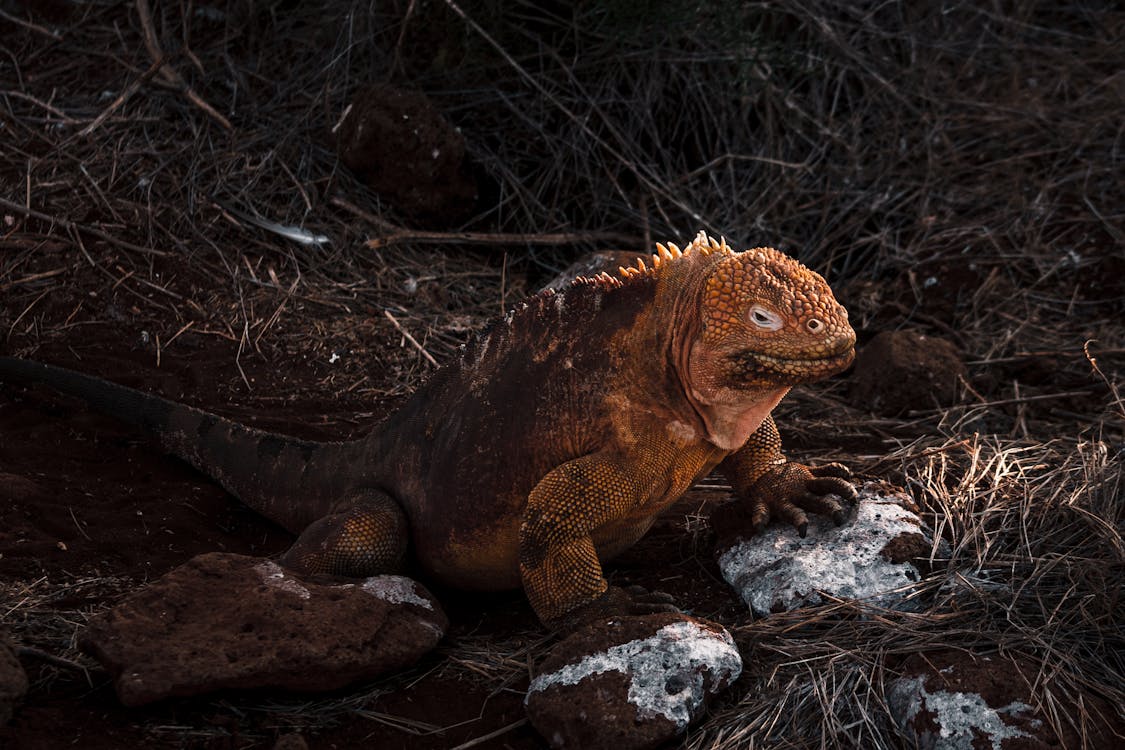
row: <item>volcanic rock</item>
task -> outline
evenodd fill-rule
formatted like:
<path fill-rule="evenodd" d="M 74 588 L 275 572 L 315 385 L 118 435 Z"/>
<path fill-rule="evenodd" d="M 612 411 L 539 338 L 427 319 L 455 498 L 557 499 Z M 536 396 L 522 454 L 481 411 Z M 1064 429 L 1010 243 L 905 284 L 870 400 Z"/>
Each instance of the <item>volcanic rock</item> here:
<path fill-rule="evenodd" d="M 334 136 L 342 162 L 382 197 L 405 214 L 430 224 L 449 225 L 460 223 L 472 213 L 478 190 L 467 166 L 465 139 L 422 92 L 385 85 L 364 88 L 356 94 Z"/>
<path fill-rule="evenodd" d="M 174 696 L 187 696 L 228 688 L 279 688 L 300 691 L 325 691 L 411 665 L 440 641 L 449 622 L 432 595 L 417 583 L 401 576 L 377 576 L 358 582 L 306 580 L 265 559 L 226 553 L 209 553 L 198 556 L 135 593 L 89 625 L 80 636 L 80 646 L 98 660 L 113 677 L 118 697 L 125 705 L 136 706 Z"/>
<path fill-rule="evenodd" d="M 911 410 L 923 410 L 953 405 L 957 401 L 960 381 L 966 376 L 966 369 L 956 346 L 948 340 L 907 330 L 881 332 L 858 350 L 855 367 L 851 377 L 850 401 L 856 406 L 886 416 L 899 416 Z"/>
<path fill-rule="evenodd" d="M 12 717 L 15 707 L 21 702 L 29 687 L 28 678 L 16 654 L 15 648 L 1 632 L 0 635 L 0 727 L 4 726 Z"/>
<path fill-rule="evenodd" d="M 837 528 L 829 518 L 810 514 L 806 538 L 801 539 L 791 526 L 774 522 L 759 534 L 754 534 L 747 519 L 740 523 L 739 514 L 746 512 L 738 500 L 715 511 L 723 517 L 719 523 L 712 517 L 712 526 L 720 531 L 717 553 L 721 573 L 755 614 L 761 616 L 822 603 L 821 591 L 833 598 L 862 599 L 888 608 L 909 609 L 906 587 L 920 579 L 934 548 L 933 535 L 914 510 L 912 500 L 904 493 L 871 482 L 862 489 L 844 524 Z M 944 541 L 938 541 L 938 555 L 946 554 Z"/>
<path fill-rule="evenodd" d="M 527 693 L 526 706 L 530 721 L 553 748 L 581 748 L 585 750 L 635 750 L 651 748 L 686 730 L 689 723 L 699 715 L 711 697 L 729 686 L 741 674 L 742 660 L 729 634 L 718 625 L 679 614 L 658 614 L 610 619 L 587 625 L 560 642 L 537 670 Z"/>
<path fill-rule="evenodd" d="M 1081 732 L 1069 722 L 1064 722 L 1061 736 L 1051 725 L 1046 715 L 1033 707 L 1041 702 L 1032 697 L 1032 687 L 1041 677 L 1041 669 L 1025 659 L 1011 659 L 998 655 L 989 657 L 951 650 L 910 656 L 901 669 L 903 675 L 887 684 L 887 703 L 900 727 L 908 736 L 910 746 L 923 750 L 975 750 L 980 747 L 995 750 L 1051 750 L 1062 747 L 1116 748 L 1110 718 L 1118 714 L 1104 699 L 1093 695 L 1084 695 L 1079 703 L 1074 696 L 1062 696 L 1061 713 L 1087 721 L 1085 731 Z"/>

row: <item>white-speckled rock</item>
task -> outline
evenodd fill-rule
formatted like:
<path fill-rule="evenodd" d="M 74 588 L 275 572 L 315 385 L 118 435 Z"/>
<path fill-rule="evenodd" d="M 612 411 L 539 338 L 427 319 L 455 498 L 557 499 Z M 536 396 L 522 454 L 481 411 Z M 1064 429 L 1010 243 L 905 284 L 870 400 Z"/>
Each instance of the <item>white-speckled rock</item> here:
<path fill-rule="evenodd" d="M 837 528 L 830 519 L 810 514 L 807 537 L 802 540 L 791 526 L 774 522 L 762 534 L 735 538 L 717 550 L 720 571 L 754 613 L 762 616 L 822 602 L 821 591 L 835 598 L 867 600 L 884 607 L 908 609 L 907 587 L 921 578 L 915 559 L 931 557 L 932 535 L 915 513 L 904 506 L 913 505 L 908 497 L 867 485 L 861 490 L 858 502 L 843 525 Z M 944 555 L 944 542 L 940 542 L 938 556 Z"/>
<path fill-rule="evenodd" d="M 680 733 L 701 713 L 709 698 L 726 688 L 741 672 L 742 661 L 730 635 L 718 625 L 679 614 L 662 614 L 639 617 L 616 618 L 588 625 L 558 644 L 540 667 L 529 688 L 526 701 L 530 721 L 554 748 L 633 750 L 651 748 Z"/>
<path fill-rule="evenodd" d="M 1078 697 L 1056 694 L 1057 707 L 1063 715 L 1079 718 L 1087 725 L 1081 730 L 1064 721 L 1062 737 L 1032 705 L 1038 702 L 1031 692 L 1041 668 L 1037 663 L 994 655 L 980 656 L 958 650 L 946 650 L 912 656 L 899 669 L 902 676 L 888 682 L 886 690 L 887 703 L 909 745 L 920 750 L 1050 750 L 1061 747 L 1116 748 L 1113 729 L 1104 719 L 1117 713 L 1103 698 L 1091 695 Z"/>
<path fill-rule="evenodd" d="M 922 712 L 928 713 L 930 721 L 937 725 L 937 731 L 920 730 L 917 734 L 919 748 L 929 748 L 933 750 L 973 750 L 973 743 L 979 733 L 994 750 L 1002 750 L 1003 740 L 1031 735 L 1008 723 L 1011 719 L 1032 712 L 1029 705 L 1016 701 L 997 708 L 991 707 L 979 693 L 952 692 L 939 690 L 928 691 L 923 677 L 895 679 L 890 689 L 888 699 L 902 728 L 915 727 L 914 720 Z"/>

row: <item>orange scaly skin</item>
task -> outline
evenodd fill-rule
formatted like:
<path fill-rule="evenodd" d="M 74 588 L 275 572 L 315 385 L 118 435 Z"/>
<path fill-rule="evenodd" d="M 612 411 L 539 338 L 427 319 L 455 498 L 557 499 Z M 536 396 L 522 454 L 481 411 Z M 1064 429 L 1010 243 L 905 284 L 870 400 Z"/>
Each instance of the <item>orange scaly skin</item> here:
<path fill-rule="evenodd" d="M 816 470 L 785 461 L 770 412 L 792 386 L 834 375 L 852 363 L 855 335 L 824 279 L 776 250 L 759 248 L 740 253 L 701 234 L 684 251 L 661 245 L 651 264 L 577 281 L 563 291 L 543 291 L 491 325 L 366 439 L 345 443 L 309 443 L 257 431 L 225 419 L 78 373 L 20 360 L 0 357 L 0 379 L 45 382 L 147 430 L 170 452 L 189 461 L 259 512 L 301 535 L 281 562 L 299 570 L 361 577 L 396 570 L 408 550 L 427 574 L 446 584 L 479 590 L 523 587 L 539 618 L 551 627 L 599 616 L 667 608 L 667 599 L 608 587 L 600 564 L 637 542 L 661 512 L 716 466 L 727 475 L 757 525 L 776 517 L 804 528 L 806 510 L 840 516 L 841 505 L 829 495 L 855 497 L 842 466 Z"/>

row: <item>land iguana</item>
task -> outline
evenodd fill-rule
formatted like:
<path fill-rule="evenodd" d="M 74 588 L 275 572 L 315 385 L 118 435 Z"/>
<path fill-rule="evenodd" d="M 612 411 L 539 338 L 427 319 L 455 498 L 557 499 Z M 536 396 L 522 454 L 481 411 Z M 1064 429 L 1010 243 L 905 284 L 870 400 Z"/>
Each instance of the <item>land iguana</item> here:
<path fill-rule="evenodd" d="M 310 442 L 253 429 L 215 415 L 70 370 L 15 358 L 0 358 L 0 380 L 43 383 L 86 400 L 93 408 L 143 428 L 168 452 L 189 462 L 255 510 L 300 536 L 280 562 L 300 572 L 362 577 L 399 570 L 408 548 L 425 574 L 442 583 L 470 590 L 524 589 L 536 614 L 548 627 L 662 608 L 667 600 L 607 585 L 601 565 L 639 540 L 660 513 L 715 467 L 728 477 L 756 527 L 776 518 L 791 523 L 804 535 L 807 510 L 843 520 L 841 501 L 855 499 L 846 469 L 836 464 L 813 468 L 785 460 L 771 411 L 792 387 L 839 373 L 853 361 L 855 334 L 823 278 L 775 249 L 757 248 L 740 253 L 702 233 L 684 249 L 659 243 L 650 263 L 579 279 L 561 291 L 543 290 L 491 324 L 368 436 L 352 442 Z"/>

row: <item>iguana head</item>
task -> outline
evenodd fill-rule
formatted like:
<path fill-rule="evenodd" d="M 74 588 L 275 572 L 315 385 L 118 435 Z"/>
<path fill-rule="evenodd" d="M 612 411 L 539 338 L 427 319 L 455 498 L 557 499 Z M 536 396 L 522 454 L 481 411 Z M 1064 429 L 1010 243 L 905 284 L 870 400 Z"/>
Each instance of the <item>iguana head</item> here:
<path fill-rule="evenodd" d="M 662 247 L 656 265 L 691 253 L 706 256 L 698 293 L 697 333 L 686 343 L 680 369 L 688 396 L 705 422 L 711 442 L 731 450 L 742 444 L 792 386 L 824 378 L 846 369 L 854 358 L 855 333 L 848 322 L 847 311 L 839 304 L 823 278 L 793 259 L 771 248 L 756 248 L 739 253 L 701 233 L 687 250 L 670 253 Z"/>
<path fill-rule="evenodd" d="M 698 362 L 692 377 L 712 386 L 747 389 L 787 387 L 828 377 L 848 367 L 854 358 L 855 333 L 848 322 L 848 315 L 823 278 L 793 259 L 771 248 L 757 248 L 727 255 L 713 266 L 703 289 L 700 314 L 701 332 L 691 357 Z"/>

